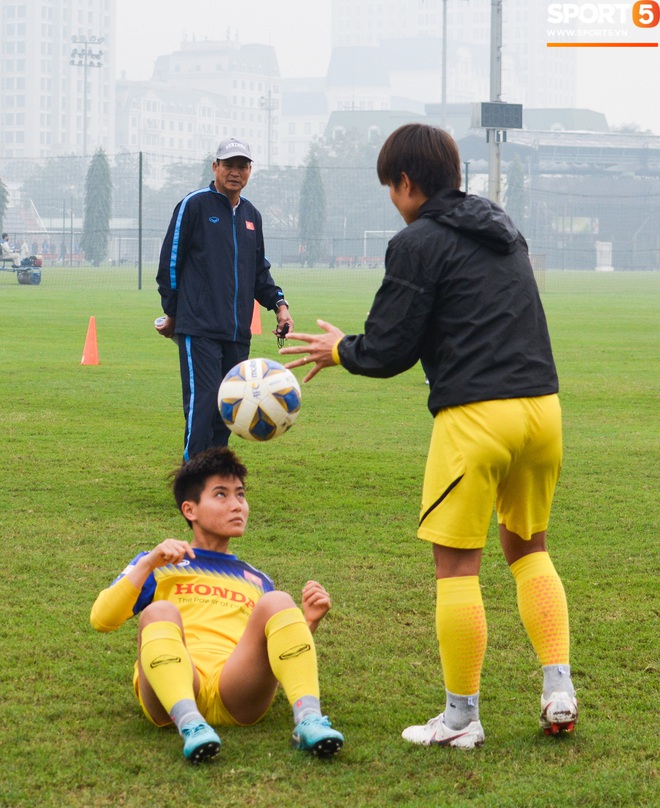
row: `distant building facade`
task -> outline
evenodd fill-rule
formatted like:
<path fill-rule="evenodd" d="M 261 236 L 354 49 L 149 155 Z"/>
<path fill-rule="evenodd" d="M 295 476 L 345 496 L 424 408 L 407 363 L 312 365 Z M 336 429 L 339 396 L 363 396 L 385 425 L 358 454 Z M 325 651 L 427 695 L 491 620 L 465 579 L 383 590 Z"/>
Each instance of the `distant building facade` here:
<path fill-rule="evenodd" d="M 92 154 L 99 146 L 108 151 L 114 151 L 115 75 L 115 0 L 0 0 L 0 87 L 1 97 L 0 156 L 8 158 L 38 158 L 74 152 Z"/>
<path fill-rule="evenodd" d="M 100 145 L 110 154 L 121 150 L 153 152 L 171 159 L 197 159 L 213 152 L 219 140 L 232 134 L 246 139 L 252 147 L 256 168 L 304 164 L 313 139 L 323 137 L 332 113 L 402 113 L 421 117 L 441 101 L 443 7 L 447 13 L 447 100 L 445 116 L 455 107 L 489 99 L 491 1 L 483 0 L 332 0 L 332 53 L 325 78 L 282 80 L 275 51 L 271 46 L 230 40 L 185 40 L 177 51 L 158 57 L 150 81 L 115 80 L 116 0 L 0 0 L 0 87 L 2 91 L 0 158 L 41 158 L 64 154 L 92 154 Z M 575 54 L 545 47 L 545 6 L 525 0 L 507 0 L 503 5 L 503 100 L 522 103 L 526 109 L 537 107 L 565 109 L 575 105 Z M 78 65 L 80 52 L 87 47 L 99 56 L 100 67 Z M 461 137 L 462 120 L 436 116 L 435 120 Z M 72 41 L 103 37 L 104 43 L 86 46 Z M 375 139 L 380 126 L 374 123 L 370 132 Z"/>
<path fill-rule="evenodd" d="M 282 101 L 279 160 L 280 165 L 295 166 L 304 164 L 309 154 L 310 144 L 316 139 L 322 138 L 325 132 L 329 114 L 325 78 L 313 78 L 311 79 L 287 79 L 282 82 Z"/>
<path fill-rule="evenodd" d="M 166 158 L 178 159 L 190 157 L 200 158 L 214 153 L 219 141 L 231 134 L 231 113 L 226 96 L 195 89 L 176 89 L 162 82 L 139 82 L 120 80 L 117 85 L 116 136 L 117 146 L 131 152 L 141 151 L 154 153 Z"/>
<path fill-rule="evenodd" d="M 179 51 L 159 57 L 156 63 L 152 81 L 162 89 L 170 88 L 181 93 L 203 92 L 207 98 L 215 98 L 214 111 L 209 108 L 207 113 L 213 120 L 197 135 L 193 128 L 192 156 L 198 156 L 207 150 L 206 136 L 212 136 L 216 141 L 229 134 L 245 139 L 250 145 L 255 160 L 260 166 L 279 162 L 280 117 L 281 113 L 281 83 L 276 54 L 271 45 L 244 44 L 228 39 L 218 41 L 204 40 L 183 42 Z"/>

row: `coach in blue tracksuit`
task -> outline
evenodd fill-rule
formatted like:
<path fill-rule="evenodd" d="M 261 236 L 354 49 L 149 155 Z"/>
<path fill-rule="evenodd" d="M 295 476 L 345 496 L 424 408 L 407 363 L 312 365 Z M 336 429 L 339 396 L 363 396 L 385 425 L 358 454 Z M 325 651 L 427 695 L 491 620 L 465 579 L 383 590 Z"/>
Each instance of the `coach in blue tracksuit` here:
<path fill-rule="evenodd" d="M 255 299 L 263 306 L 276 312 L 278 334 L 287 325 L 293 330 L 293 324 L 283 292 L 275 283 L 270 273 L 270 264 L 265 255 L 261 214 L 241 193 L 250 178 L 252 159 L 248 144 L 235 138 L 221 141 L 212 165 L 215 179 L 208 187 L 190 193 L 176 206 L 161 250 L 157 279 L 165 320 L 157 329 L 165 337 L 178 336 L 179 351 L 185 421 L 184 460 L 210 447 L 228 445 L 229 431 L 218 414 L 217 392 L 224 375 L 237 363 L 248 358 L 251 335 L 250 327 Z"/>

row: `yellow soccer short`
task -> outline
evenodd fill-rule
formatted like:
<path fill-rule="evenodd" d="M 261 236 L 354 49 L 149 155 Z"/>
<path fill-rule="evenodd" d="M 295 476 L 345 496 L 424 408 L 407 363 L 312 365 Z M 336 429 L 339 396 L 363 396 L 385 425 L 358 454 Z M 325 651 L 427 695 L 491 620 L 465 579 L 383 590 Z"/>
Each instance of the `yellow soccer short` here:
<path fill-rule="evenodd" d="M 221 655 L 200 655 L 198 652 L 192 662 L 199 675 L 200 689 L 196 699 L 197 707 L 208 723 L 214 726 L 249 726 L 234 719 L 222 702 L 219 690 L 220 676 L 224 665 L 229 657 Z M 156 724 L 144 705 L 138 686 L 138 666 L 136 662 L 134 670 L 133 682 L 137 699 L 147 719 L 152 723 Z M 170 722 L 159 726 L 169 726 L 173 722 Z M 256 723 L 261 720 L 264 716 L 261 716 Z"/>
<path fill-rule="evenodd" d="M 552 501 L 562 462 L 562 429 L 560 404 L 557 394 L 539 397 L 485 401 L 443 409 L 435 417 L 424 480 L 418 537 L 445 546 L 462 549 L 484 548 L 494 505 L 497 509 L 498 523 L 528 541 L 533 534 L 547 529 Z"/>

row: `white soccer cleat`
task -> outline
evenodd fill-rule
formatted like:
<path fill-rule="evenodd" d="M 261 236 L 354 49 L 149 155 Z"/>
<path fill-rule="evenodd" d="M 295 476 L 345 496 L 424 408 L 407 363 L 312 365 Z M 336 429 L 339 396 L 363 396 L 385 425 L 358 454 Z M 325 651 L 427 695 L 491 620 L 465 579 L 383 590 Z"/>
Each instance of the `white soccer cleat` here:
<path fill-rule="evenodd" d="M 571 696 L 565 691 L 554 691 L 547 699 L 541 696 L 541 709 L 540 724 L 546 735 L 556 735 L 563 731 L 568 732 L 573 731 L 578 715 L 577 701 L 575 696 Z"/>
<path fill-rule="evenodd" d="M 471 749 L 479 747 L 484 743 L 485 735 L 480 721 L 472 721 L 464 728 L 457 730 L 449 728 L 444 722 L 444 712 L 436 717 L 431 719 L 424 725 L 416 725 L 406 728 L 402 733 L 402 737 L 410 742 L 426 746 L 434 745 L 465 749 Z"/>

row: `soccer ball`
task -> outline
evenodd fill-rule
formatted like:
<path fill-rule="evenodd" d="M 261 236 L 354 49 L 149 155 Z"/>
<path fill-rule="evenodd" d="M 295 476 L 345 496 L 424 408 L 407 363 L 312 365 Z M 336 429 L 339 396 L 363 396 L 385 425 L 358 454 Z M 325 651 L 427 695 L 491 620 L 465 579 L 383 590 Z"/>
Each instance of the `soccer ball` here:
<path fill-rule="evenodd" d="M 269 359 L 256 358 L 243 361 L 230 370 L 221 383 L 218 394 L 218 404 L 220 415 L 231 432 L 247 440 L 264 442 L 280 436 L 290 428 L 296 420 L 301 404 L 301 389 L 293 373 L 277 362 Z"/>

